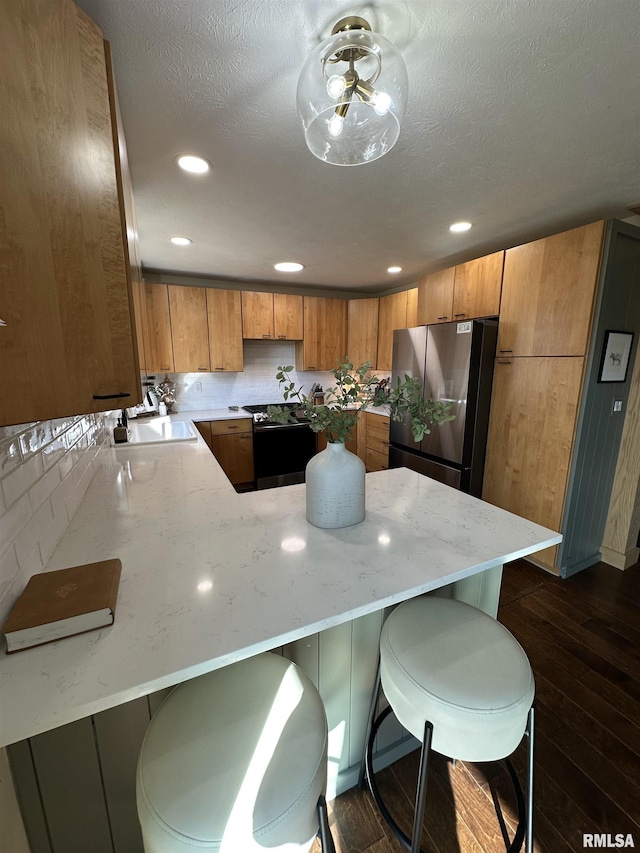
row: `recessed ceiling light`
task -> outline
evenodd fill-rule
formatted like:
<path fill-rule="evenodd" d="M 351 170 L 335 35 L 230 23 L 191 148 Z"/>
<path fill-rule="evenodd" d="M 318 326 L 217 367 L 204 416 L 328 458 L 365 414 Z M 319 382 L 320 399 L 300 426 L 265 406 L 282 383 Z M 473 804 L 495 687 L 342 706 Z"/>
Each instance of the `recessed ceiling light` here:
<path fill-rule="evenodd" d="M 392 274 L 396 274 L 402 271 L 402 267 L 398 266 L 392 266 L 387 269 L 388 273 Z"/>
<path fill-rule="evenodd" d="M 458 233 L 468 231 L 472 226 L 471 222 L 467 222 L 461 221 L 463 222 L 457 222 L 452 224 L 449 229 L 451 232 Z"/>
<path fill-rule="evenodd" d="M 177 158 L 177 163 L 180 168 L 190 173 L 201 174 L 208 172 L 210 168 L 209 162 L 203 158 L 193 155 L 182 155 Z"/>
<path fill-rule="evenodd" d="M 192 240 L 186 237 L 180 236 L 174 236 L 169 239 L 175 245 L 182 246 L 186 246 L 192 244 Z"/>
<path fill-rule="evenodd" d="M 304 265 L 296 262 L 281 262 L 274 265 L 275 269 L 282 272 L 296 272 L 300 271 L 304 269 Z"/>

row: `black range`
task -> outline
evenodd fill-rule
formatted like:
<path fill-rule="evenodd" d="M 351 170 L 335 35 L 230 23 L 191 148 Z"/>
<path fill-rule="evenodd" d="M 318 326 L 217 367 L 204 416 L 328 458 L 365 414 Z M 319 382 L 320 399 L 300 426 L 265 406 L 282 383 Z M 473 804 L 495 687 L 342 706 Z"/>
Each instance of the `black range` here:
<path fill-rule="evenodd" d="M 295 422 L 284 424 L 275 423 L 268 418 L 267 409 L 272 405 L 287 408 L 293 412 L 300 409 L 297 403 L 278 403 L 243 406 L 243 409 L 253 415 L 253 443 L 255 476 L 257 489 L 262 489 L 304 482 L 304 472 L 308 461 L 316 452 L 316 435 L 311 429 L 309 420 L 303 416 L 297 417 Z"/>

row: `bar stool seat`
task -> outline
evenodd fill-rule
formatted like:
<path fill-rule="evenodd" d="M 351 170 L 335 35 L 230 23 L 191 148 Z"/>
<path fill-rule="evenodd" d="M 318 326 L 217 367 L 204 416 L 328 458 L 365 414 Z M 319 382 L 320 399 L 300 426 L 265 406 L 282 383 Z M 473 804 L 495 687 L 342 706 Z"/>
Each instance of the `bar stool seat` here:
<path fill-rule="evenodd" d="M 152 718 L 139 757 L 137 773 L 137 805 L 146 853 L 181 853 L 188 850 L 257 851 L 308 851 L 323 821 L 324 796 L 327 770 L 327 724 L 322 700 L 305 673 L 288 660 L 268 652 L 183 683 L 170 694 Z"/>
<path fill-rule="evenodd" d="M 504 841 L 510 853 L 520 850 L 525 839 L 527 853 L 532 853 L 534 677 L 527 657 L 517 640 L 503 625 L 482 611 L 459 601 L 430 596 L 421 596 L 399 605 L 386 620 L 381 634 L 379 681 L 389 704 L 374 722 L 372 703 L 369 732 L 360 782 L 367 776 L 372 794 L 384 818 L 399 839 L 411 853 L 419 853 L 425 805 L 429 758 L 431 749 L 453 759 L 476 762 L 504 761 L 513 782 L 517 800 L 518 826 L 513 839 Z M 392 712 L 406 729 L 422 742 L 413 828 L 411 838 L 400 828 L 386 806 L 376 785 L 372 765 L 373 743 L 382 722 Z M 514 769 L 508 758 L 515 750 L 526 733 L 529 741 L 527 757 L 527 803 Z"/>
<path fill-rule="evenodd" d="M 396 609 L 385 622 L 380 645 L 381 681 L 385 695 L 400 723 L 418 739 L 422 739 L 426 719 L 433 724 L 432 748 L 443 755 L 462 760 L 483 762 L 501 759 L 513 753 L 522 739 L 535 691 L 533 674 L 526 655 L 519 644 L 505 627 L 482 611 L 458 601 L 423 596 L 409 601 Z"/>

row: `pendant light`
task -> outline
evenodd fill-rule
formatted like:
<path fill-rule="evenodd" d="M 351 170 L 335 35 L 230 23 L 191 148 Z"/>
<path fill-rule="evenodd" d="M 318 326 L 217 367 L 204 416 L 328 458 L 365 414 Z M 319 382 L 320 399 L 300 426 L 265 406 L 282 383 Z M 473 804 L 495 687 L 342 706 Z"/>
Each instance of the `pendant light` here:
<path fill-rule="evenodd" d="M 407 72 L 401 54 L 387 39 L 371 31 L 369 23 L 361 17 L 351 16 L 336 22 L 331 36 L 316 47 L 306 60 L 299 79 L 297 91 L 297 107 L 301 118 L 308 147 L 315 156 L 327 163 L 335 165 L 357 165 L 372 162 L 387 153 L 398 140 L 408 92 Z"/>

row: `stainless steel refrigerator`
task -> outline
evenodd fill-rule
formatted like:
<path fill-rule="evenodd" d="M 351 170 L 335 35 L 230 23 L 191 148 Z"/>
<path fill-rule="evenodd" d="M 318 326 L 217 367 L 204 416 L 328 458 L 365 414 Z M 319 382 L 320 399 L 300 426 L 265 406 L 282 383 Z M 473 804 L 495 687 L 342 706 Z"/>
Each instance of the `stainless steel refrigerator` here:
<path fill-rule="evenodd" d="M 476 496 L 481 497 L 498 322 L 494 319 L 482 319 L 395 330 L 394 335 L 392 371 L 392 384 L 407 374 L 420 380 L 425 397 L 452 402 L 451 413 L 456 416 L 454 420 L 440 426 L 435 425 L 419 444 L 414 442 L 408 417 L 402 422 L 391 421 L 389 467 L 407 467 Z"/>

